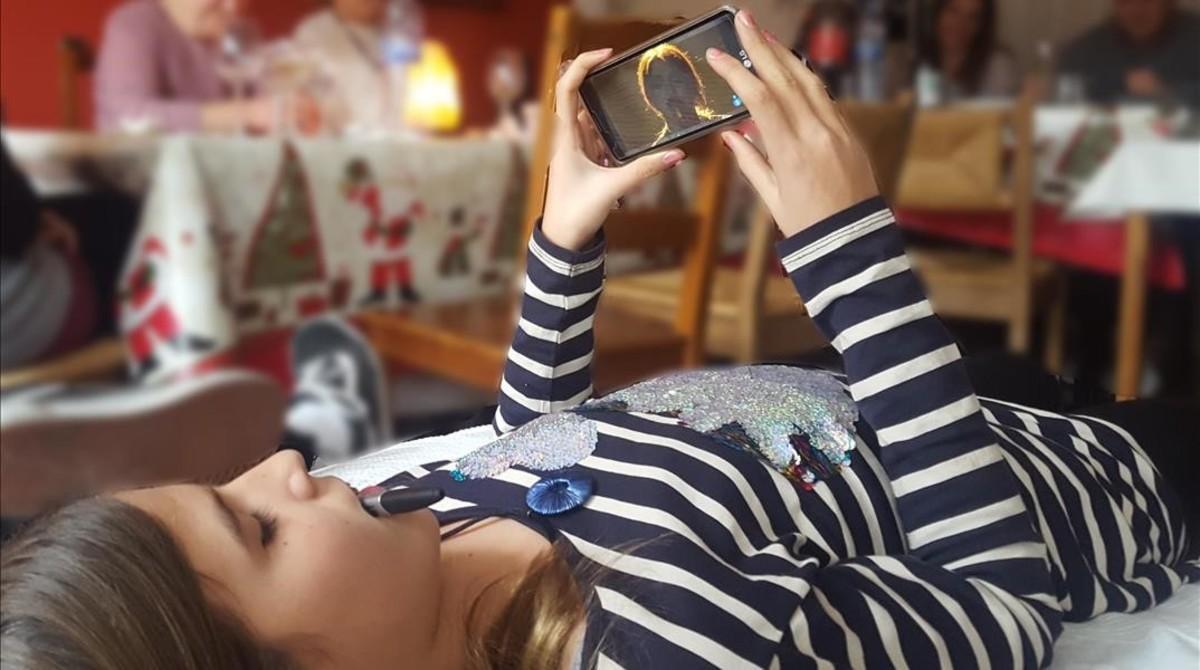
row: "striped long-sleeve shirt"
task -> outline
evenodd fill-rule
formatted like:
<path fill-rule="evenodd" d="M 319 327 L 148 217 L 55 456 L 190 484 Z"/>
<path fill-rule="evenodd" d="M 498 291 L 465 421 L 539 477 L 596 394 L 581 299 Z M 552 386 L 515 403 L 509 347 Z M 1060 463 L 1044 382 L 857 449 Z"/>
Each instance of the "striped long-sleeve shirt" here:
<path fill-rule="evenodd" d="M 1120 428 L 1096 419 L 1049 413 L 975 397 L 952 339 L 934 313 L 909 265 L 891 214 L 881 199 L 861 203 L 780 243 L 781 258 L 812 316 L 844 358 L 846 389 L 859 407 L 858 449 L 849 468 L 807 491 L 745 451 L 731 449 L 669 417 L 618 411 L 588 411 L 598 433 L 595 451 L 575 465 L 596 479 L 596 493 L 580 508 L 531 526 L 562 542 L 572 565 L 593 575 L 600 564 L 582 654 L 602 668 L 1031 667 L 1048 665 L 1062 621 L 1153 606 L 1200 572 L 1182 559 L 1187 540 L 1176 502 L 1142 449 Z M 578 253 L 556 248 L 538 230 L 531 241 L 523 311 L 505 371 L 495 425 L 501 433 L 579 404 L 591 396 L 592 320 L 603 283 L 603 244 Z M 431 464 L 412 473 L 445 489 L 449 497 L 434 508 L 446 521 L 473 507 L 523 509 L 527 489 L 543 475 L 518 465 L 493 478 L 457 482 L 450 474 L 454 464 Z"/>

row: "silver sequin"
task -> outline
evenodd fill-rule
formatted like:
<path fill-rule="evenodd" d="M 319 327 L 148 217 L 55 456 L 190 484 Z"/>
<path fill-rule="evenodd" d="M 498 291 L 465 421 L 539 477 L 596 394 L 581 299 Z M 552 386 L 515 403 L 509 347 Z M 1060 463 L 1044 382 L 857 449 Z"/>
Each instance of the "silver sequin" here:
<path fill-rule="evenodd" d="M 585 405 L 583 409 L 604 407 L 675 416 L 685 425 L 718 438 L 723 442 L 747 448 L 759 454 L 777 470 L 808 483 L 818 479 L 813 474 L 814 467 L 796 447 L 797 436 L 803 436 L 807 444 L 821 452 L 835 470 L 850 463 L 849 452 L 855 448 L 854 422 L 857 418 L 857 409 L 839 382 L 827 373 L 786 366 L 750 366 L 721 370 L 702 370 L 674 373 L 638 384 Z"/>
<path fill-rule="evenodd" d="M 555 470 L 573 465 L 592 453 L 597 439 L 596 425 L 585 417 L 591 412 L 610 410 L 673 416 L 683 425 L 712 436 L 719 443 L 756 453 L 775 469 L 807 488 L 850 463 L 850 453 L 855 447 L 854 423 L 857 419 L 857 409 L 839 382 L 827 373 L 785 366 L 751 366 L 728 369 L 685 371 L 650 380 L 587 403 L 573 411 L 544 416 L 462 458 L 454 474 L 457 479 L 495 476 L 517 464 L 537 470 Z"/>
<path fill-rule="evenodd" d="M 571 411 L 543 416 L 463 457 L 457 462 L 456 478 L 484 478 L 498 475 L 515 465 L 521 465 L 535 470 L 550 471 L 572 466 L 591 454 L 596 445 L 597 433 L 595 423 Z"/>

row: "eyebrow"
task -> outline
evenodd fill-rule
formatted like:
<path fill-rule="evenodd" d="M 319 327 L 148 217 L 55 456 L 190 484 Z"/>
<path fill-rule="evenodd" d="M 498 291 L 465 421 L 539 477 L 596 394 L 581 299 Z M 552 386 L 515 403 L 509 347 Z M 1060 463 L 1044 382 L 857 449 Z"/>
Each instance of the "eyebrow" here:
<path fill-rule="evenodd" d="M 233 537 L 238 544 L 245 546 L 245 538 L 236 514 L 229 506 L 224 499 L 215 488 L 210 486 L 205 488 L 218 512 L 218 516 L 222 519 L 222 523 L 233 536 Z"/>

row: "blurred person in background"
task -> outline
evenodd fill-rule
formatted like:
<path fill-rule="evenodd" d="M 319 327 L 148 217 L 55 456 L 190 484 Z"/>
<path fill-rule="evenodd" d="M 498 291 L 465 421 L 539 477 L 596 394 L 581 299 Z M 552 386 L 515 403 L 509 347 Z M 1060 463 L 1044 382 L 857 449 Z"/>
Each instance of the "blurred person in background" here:
<path fill-rule="evenodd" d="M 1113 102 L 1124 99 L 1143 100 L 1172 99 L 1190 106 L 1200 106 L 1200 16 L 1179 7 L 1177 0 L 1113 0 L 1113 16 L 1074 40 L 1064 48 L 1059 66 L 1061 73 L 1076 75 L 1081 78 L 1088 98 L 1100 102 Z"/>
<path fill-rule="evenodd" d="M 269 98 L 234 99 L 234 90 L 218 75 L 222 39 L 243 4 L 238 0 L 130 0 L 114 10 L 106 22 L 95 74 L 96 126 L 101 130 L 144 128 L 169 131 L 267 131 L 274 125 L 275 105 Z"/>
<path fill-rule="evenodd" d="M 924 47 L 926 58 L 940 72 L 944 96 L 949 100 L 977 97 L 991 98 L 1010 97 L 1016 95 L 1019 84 L 1018 68 L 1010 53 L 996 43 L 996 9 L 994 0 L 937 0 L 933 16 L 934 22 Z"/>
<path fill-rule="evenodd" d="M 17 168 L 5 144 L 0 139 L 0 179 L 2 192 L 0 226 L 0 369 L 7 370 L 75 349 L 88 342 L 96 328 L 96 299 L 89 270 L 77 253 L 78 237 L 74 228 L 59 216 L 43 209 L 26 176 Z"/>
<path fill-rule="evenodd" d="M 386 75 L 380 51 L 383 24 L 387 3 L 383 0 L 332 0 L 329 7 L 316 11 L 303 20 L 294 31 L 293 39 L 297 46 L 310 52 L 321 62 L 324 72 L 337 86 L 346 105 L 346 125 L 350 128 L 385 128 L 388 95 Z"/>

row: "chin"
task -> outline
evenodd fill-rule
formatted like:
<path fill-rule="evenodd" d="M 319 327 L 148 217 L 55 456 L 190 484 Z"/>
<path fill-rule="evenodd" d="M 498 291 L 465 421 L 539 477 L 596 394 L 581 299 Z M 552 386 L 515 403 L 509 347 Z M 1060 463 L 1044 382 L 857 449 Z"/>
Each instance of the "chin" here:
<path fill-rule="evenodd" d="M 427 536 L 440 541 L 440 526 L 434 513 L 426 508 L 414 512 L 388 517 L 386 523 L 401 528 L 408 534 L 416 534 L 423 538 Z"/>

